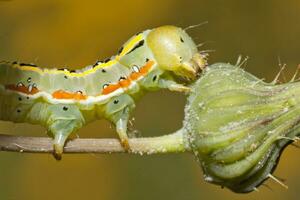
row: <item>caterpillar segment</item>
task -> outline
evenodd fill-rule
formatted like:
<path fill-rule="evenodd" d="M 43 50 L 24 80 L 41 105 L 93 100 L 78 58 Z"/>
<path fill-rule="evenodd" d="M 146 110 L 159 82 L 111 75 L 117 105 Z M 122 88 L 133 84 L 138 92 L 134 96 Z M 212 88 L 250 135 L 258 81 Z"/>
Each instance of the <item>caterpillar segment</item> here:
<path fill-rule="evenodd" d="M 206 65 L 206 54 L 199 53 L 195 44 L 185 31 L 175 26 L 163 26 L 136 34 L 121 47 L 117 55 L 103 61 L 99 61 L 92 65 L 80 70 L 72 71 L 65 69 L 53 69 L 41 68 L 34 65 L 15 62 L 0 62 L 0 119 L 16 122 L 26 122 L 45 126 L 53 139 L 54 153 L 58 159 L 62 156 L 64 145 L 69 136 L 87 123 L 99 119 L 106 119 L 110 121 L 116 126 L 116 130 L 123 146 L 130 152 L 130 146 L 128 142 L 127 125 L 135 105 L 135 101 L 146 92 L 164 89 L 181 92 L 190 92 L 190 88 L 183 84 L 192 82 Z"/>

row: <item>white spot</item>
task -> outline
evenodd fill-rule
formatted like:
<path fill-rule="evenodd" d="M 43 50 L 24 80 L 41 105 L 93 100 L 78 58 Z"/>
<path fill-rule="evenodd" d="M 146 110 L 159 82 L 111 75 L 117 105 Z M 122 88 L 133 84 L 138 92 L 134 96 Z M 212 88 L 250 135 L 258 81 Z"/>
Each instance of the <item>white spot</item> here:
<path fill-rule="evenodd" d="M 25 85 L 21 82 L 20 81 L 17 85 L 17 87 L 21 87 Z"/>
<path fill-rule="evenodd" d="M 103 87 L 104 90 L 106 88 L 110 85 L 108 84 L 104 84 Z"/>
<path fill-rule="evenodd" d="M 133 65 L 132 68 L 133 72 L 139 72 L 139 67 L 137 65 Z"/>
<path fill-rule="evenodd" d="M 31 92 L 33 88 L 33 85 L 31 83 L 28 87 L 28 92 Z"/>

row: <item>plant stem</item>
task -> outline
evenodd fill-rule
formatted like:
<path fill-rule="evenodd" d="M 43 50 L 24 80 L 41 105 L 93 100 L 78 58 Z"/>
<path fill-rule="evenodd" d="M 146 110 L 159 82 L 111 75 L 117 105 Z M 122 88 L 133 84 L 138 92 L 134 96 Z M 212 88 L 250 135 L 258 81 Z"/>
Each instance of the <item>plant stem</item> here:
<path fill-rule="evenodd" d="M 154 154 L 175 153 L 186 152 L 186 146 L 184 143 L 183 130 L 181 129 L 174 133 L 167 135 L 157 137 L 141 138 L 133 138 L 129 140 L 129 142 L 131 149 L 130 153 L 139 154 Z M 0 135 L 0 150 L 3 151 L 17 152 L 36 153 L 53 153 L 52 139 L 44 137 L 26 137 L 22 136 Z M 118 139 L 86 139 L 79 138 L 68 141 L 64 149 L 64 153 L 124 153 L 126 152 L 120 143 Z"/>

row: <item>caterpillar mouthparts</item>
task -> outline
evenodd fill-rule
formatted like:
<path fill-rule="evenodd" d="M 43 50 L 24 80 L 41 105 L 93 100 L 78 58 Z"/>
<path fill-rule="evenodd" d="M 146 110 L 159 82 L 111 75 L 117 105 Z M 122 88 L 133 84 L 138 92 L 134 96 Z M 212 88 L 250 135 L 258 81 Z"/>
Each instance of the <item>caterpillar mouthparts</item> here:
<path fill-rule="evenodd" d="M 183 129 L 185 140 L 187 145 L 194 153 L 197 159 L 203 168 L 205 180 L 212 183 L 226 187 L 235 192 L 242 193 L 253 191 L 267 179 L 270 178 L 281 184 L 272 174 L 278 162 L 281 153 L 286 146 L 297 139 L 300 132 L 300 82 L 291 82 L 283 84 L 266 83 L 241 69 L 240 67 L 228 64 L 220 63 L 206 67 L 201 77 L 192 85 L 192 89 L 185 110 L 185 117 Z"/>
<path fill-rule="evenodd" d="M 176 73 L 181 75 L 183 77 L 188 80 L 195 80 L 199 77 L 200 73 L 204 70 L 207 65 L 207 60 L 208 54 L 205 54 L 197 52 L 198 53 L 195 53 L 189 61 L 185 62 L 182 63 L 182 68 L 181 66 L 180 70 L 176 71 Z"/>
<path fill-rule="evenodd" d="M 208 64 L 207 61 L 208 55 L 207 53 L 203 53 L 199 52 L 195 54 L 194 54 L 191 61 L 195 64 L 193 65 L 197 75 L 205 69 Z"/>

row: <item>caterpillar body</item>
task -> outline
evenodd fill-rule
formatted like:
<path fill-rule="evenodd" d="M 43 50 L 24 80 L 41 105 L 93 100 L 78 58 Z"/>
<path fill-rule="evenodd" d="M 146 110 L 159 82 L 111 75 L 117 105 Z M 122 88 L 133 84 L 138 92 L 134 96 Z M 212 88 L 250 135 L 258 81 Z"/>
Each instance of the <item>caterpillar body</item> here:
<path fill-rule="evenodd" d="M 136 34 L 123 45 L 117 55 L 106 60 L 76 71 L 70 71 L 66 69 L 44 69 L 31 64 L 26 64 L 15 62 L 0 62 L 0 119 L 16 122 L 26 122 L 34 124 L 40 124 L 46 127 L 50 135 L 53 136 L 54 153 L 59 159 L 62 153 L 64 145 L 69 135 L 93 120 L 104 118 L 109 120 L 116 126 L 116 130 L 124 147 L 129 150 L 127 131 L 127 123 L 135 106 L 135 101 L 145 92 L 165 88 L 173 91 L 188 92 L 189 88 L 176 79 L 184 78 L 189 82 L 195 80 L 198 74 L 206 65 L 206 54 L 198 52 L 197 47 L 193 41 L 183 29 L 173 26 L 162 26 Z"/>

